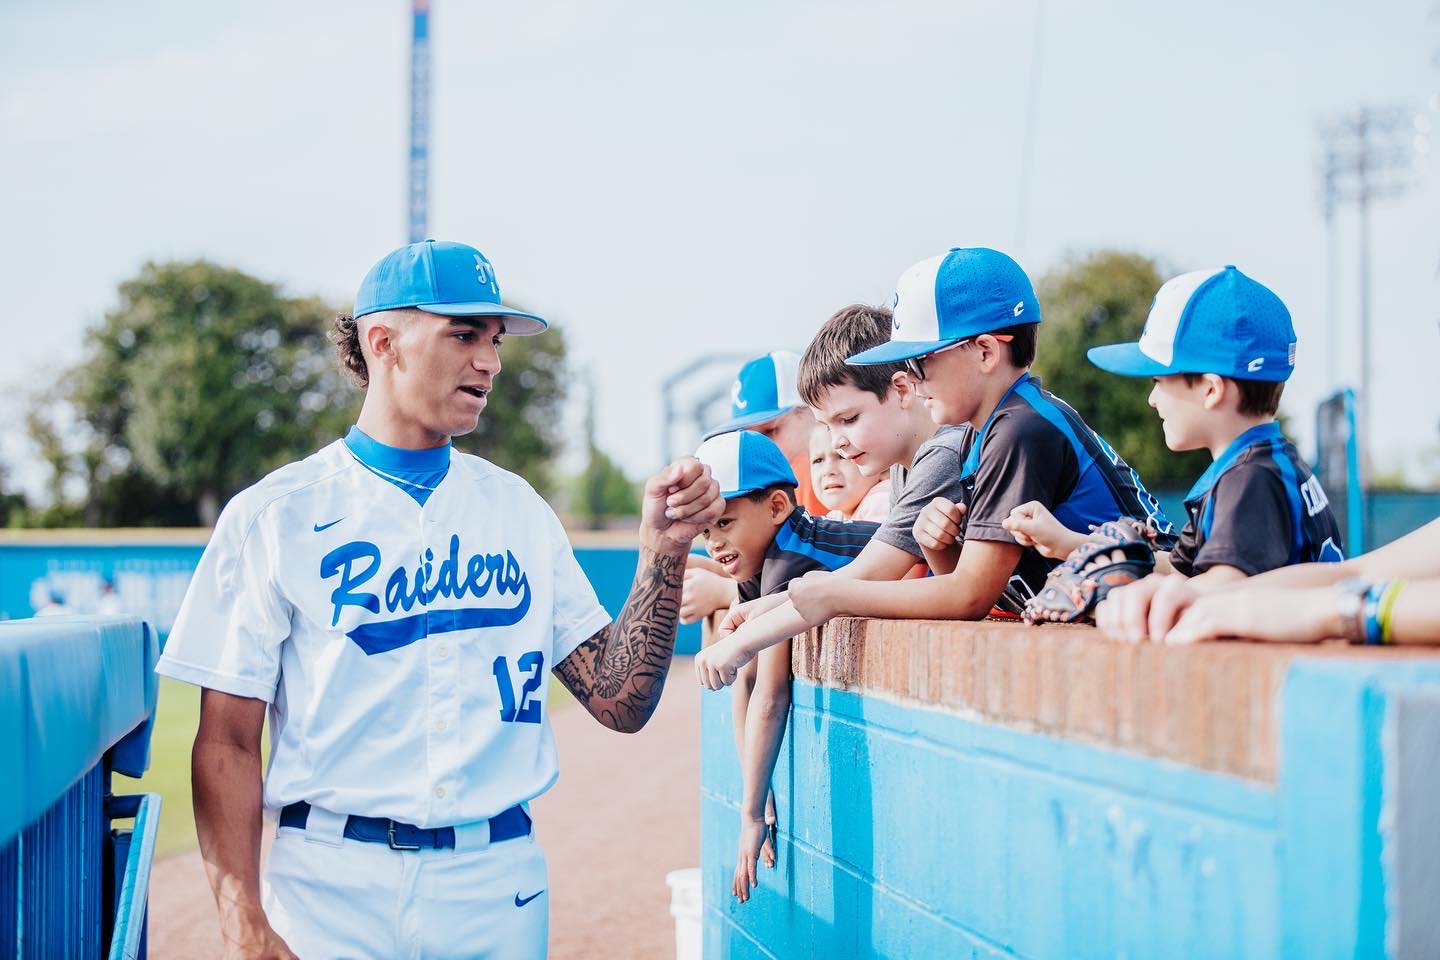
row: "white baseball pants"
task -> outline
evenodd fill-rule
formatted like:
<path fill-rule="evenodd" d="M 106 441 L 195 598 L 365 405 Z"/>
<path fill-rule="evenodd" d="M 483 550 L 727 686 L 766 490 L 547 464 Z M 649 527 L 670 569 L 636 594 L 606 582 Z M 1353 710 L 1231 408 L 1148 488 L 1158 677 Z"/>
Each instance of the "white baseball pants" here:
<path fill-rule="evenodd" d="M 541 960 L 548 946 L 548 886 L 546 860 L 534 834 L 490 845 L 485 823 L 478 829 L 458 828 L 455 849 L 393 850 L 385 844 L 343 838 L 344 817 L 313 807 L 304 829 L 280 827 L 265 866 L 262 885 L 264 909 L 271 924 L 301 960 L 439 960 L 443 958 L 486 958 L 490 960 Z"/>

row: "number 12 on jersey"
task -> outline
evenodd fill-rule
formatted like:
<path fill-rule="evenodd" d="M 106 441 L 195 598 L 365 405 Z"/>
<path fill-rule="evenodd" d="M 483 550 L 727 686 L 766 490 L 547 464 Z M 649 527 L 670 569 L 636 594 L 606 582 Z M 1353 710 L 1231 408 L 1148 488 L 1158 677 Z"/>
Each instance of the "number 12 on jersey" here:
<path fill-rule="evenodd" d="M 517 666 L 521 676 L 528 674 L 520 691 L 520 699 L 517 703 L 509 662 L 505 656 L 495 657 L 493 671 L 497 683 L 501 702 L 500 715 L 503 722 L 540 723 L 542 718 L 543 694 L 535 696 L 544 679 L 544 657 L 540 651 L 530 651 L 518 657 Z"/>

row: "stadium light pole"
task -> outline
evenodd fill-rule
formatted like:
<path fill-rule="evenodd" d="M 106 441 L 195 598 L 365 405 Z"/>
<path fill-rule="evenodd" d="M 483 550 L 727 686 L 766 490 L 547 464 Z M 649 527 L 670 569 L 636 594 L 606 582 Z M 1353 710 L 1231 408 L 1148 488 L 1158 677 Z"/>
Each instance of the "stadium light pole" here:
<path fill-rule="evenodd" d="M 1398 173 L 1411 166 L 1413 154 L 1414 113 L 1409 108 L 1361 106 L 1358 110 L 1337 116 L 1319 127 L 1324 150 L 1322 210 L 1331 224 L 1335 207 L 1344 202 L 1356 205 L 1358 217 L 1358 308 L 1360 343 L 1359 402 L 1358 427 L 1361 471 L 1367 482 L 1372 471 L 1370 430 L 1374 405 L 1371 372 L 1371 345 L 1370 206 L 1375 200 L 1400 195 L 1408 186 Z M 1332 300 L 1337 266 L 1330 264 Z"/>
<path fill-rule="evenodd" d="M 427 239 L 428 229 L 429 106 L 430 102 L 430 0 L 412 0 L 412 36 L 411 51 L 408 180 L 407 200 L 408 242 L 414 243 Z"/>
<path fill-rule="evenodd" d="M 1327 395 L 1340 389 L 1339 356 L 1339 331 L 1337 294 L 1338 284 L 1338 234 L 1335 223 L 1336 201 L 1336 178 L 1337 156 L 1333 151 L 1327 150 L 1324 156 L 1322 175 L 1321 206 L 1326 228 L 1326 265 Z"/>
<path fill-rule="evenodd" d="M 1027 234 L 1037 117 L 1038 97 L 1042 73 L 1043 31 L 1046 15 L 1045 0 L 1036 0 L 1035 22 L 1022 147 L 1020 178 L 1017 202 L 1015 251 L 1017 256 L 1024 258 Z"/>

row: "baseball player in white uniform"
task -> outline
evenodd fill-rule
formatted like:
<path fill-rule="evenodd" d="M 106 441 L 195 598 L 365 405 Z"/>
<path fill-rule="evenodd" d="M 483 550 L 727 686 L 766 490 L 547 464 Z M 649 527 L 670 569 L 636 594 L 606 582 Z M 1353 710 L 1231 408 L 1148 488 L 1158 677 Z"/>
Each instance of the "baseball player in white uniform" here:
<path fill-rule="evenodd" d="M 372 269 L 360 286 L 354 315 L 337 318 L 335 339 L 345 365 L 367 389 L 358 423 L 345 438 L 274 472 L 235 497 L 221 514 L 169 638 L 157 671 L 205 688 L 192 762 L 197 833 L 217 903 L 228 957 L 543 957 L 548 935 L 548 880 L 526 803 L 556 780 L 557 761 L 545 700 L 552 669 L 598 721 L 620 732 L 639 730 L 656 707 L 671 658 L 685 558 L 693 536 L 724 510 L 717 486 L 700 463 L 685 457 L 649 480 L 644 496 L 639 569 L 627 603 L 613 624 L 582 573 L 555 514 L 522 478 L 451 448 L 449 438 L 474 430 L 499 371 L 501 335 L 540 334 L 544 320 L 502 304 L 493 269 L 478 249 L 428 240 L 393 251 Z M 278 821 L 262 882 L 258 866 L 263 807 Z M 259 738 L 268 709 L 272 757 L 262 785 Z"/>

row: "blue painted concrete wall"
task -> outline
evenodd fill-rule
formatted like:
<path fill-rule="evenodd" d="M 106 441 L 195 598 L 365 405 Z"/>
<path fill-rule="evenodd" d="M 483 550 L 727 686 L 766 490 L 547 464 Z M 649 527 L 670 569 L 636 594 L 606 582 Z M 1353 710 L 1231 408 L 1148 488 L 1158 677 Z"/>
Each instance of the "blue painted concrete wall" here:
<path fill-rule="evenodd" d="M 167 634 L 204 547 L 200 544 L 132 544 L 94 543 L 0 544 L 0 620 L 31 617 L 52 592 L 64 598 L 65 607 L 76 613 L 96 612 L 103 578 L 110 578 L 115 585 L 122 612 L 142 618 Z M 639 555 L 636 547 L 576 547 L 575 554 L 606 610 L 617 616 L 629 592 Z M 700 627 L 693 625 L 681 627 L 677 635 L 677 652 L 692 653 L 700 647 Z"/>
<path fill-rule="evenodd" d="M 740 787 L 727 692 L 706 694 L 703 705 L 702 850 L 706 958 L 1218 957 L 1350 957 L 1383 955 L 1386 904 L 1380 821 L 1384 759 L 1380 733 L 1389 695 L 1418 687 L 1440 693 L 1440 665 L 1310 660 L 1293 665 L 1283 692 L 1281 766 L 1277 784 L 1262 784 L 1109 749 L 1045 737 L 796 681 L 791 718 L 774 781 L 782 832 L 777 869 L 761 869 L 761 886 L 748 904 L 738 905 L 729 894 L 736 846 Z"/>

